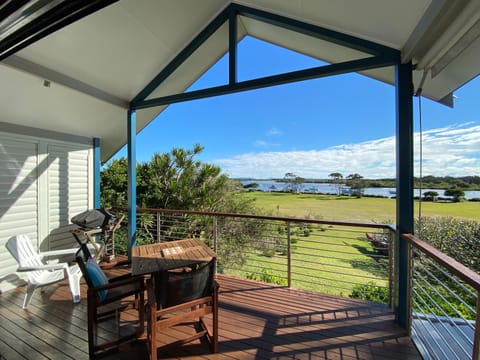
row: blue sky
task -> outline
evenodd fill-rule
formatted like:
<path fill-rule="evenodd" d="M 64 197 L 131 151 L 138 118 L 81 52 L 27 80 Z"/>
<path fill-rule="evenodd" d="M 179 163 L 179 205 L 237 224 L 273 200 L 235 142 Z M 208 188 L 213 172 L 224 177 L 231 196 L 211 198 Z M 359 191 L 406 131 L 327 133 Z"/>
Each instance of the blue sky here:
<path fill-rule="evenodd" d="M 331 172 L 340 172 L 345 176 L 356 172 L 366 178 L 395 177 L 395 112 L 394 87 L 357 74 L 347 74 L 247 92 L 171 105 L 137 136 L 137 161 L 148 161 L 155 152 L 167 152 L 175 147 L 192 148 L 197 142 L 206 147 L 199 160 L 218 165 L 231 177 L 282 178 L 288 171 L 305 178 L 327 178 Z M 421 100 L 423 131 L 423 175 L 449 176 L 480 175 L 480 78 L 478 77 L 455 92 L 455 108 L 451 109 L 426 99 Z M 238 58 L 239 65 L 238 78 L 243 80 L 320 65 L 318 61 L 252 38 L 246 38 L 240 43 Z M 223 58 L 190 88 L 194 89 L 227 83 L 227 59 Z M 418 98 L 415 98 L 415 130 L 419 128 Z M 124 149 L 117 156 L 125 156 Z M 417 176 L 419 167 L 417 162 L 415 170 Z M 416 158 L 419 153 L 416 141 Z"/>

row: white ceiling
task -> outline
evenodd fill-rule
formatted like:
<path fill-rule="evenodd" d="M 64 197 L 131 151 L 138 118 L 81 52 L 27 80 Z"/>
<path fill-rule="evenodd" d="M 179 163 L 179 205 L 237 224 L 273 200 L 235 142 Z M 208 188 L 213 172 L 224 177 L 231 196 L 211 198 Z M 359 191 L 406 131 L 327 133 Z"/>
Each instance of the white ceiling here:
<path fill-rule="evenodd" d="M 0 65 L 0 123 L 3 122 L 84 136 L 101 138 L 102 160 L 106 160 L 126 143 L 127 104 L 208 24 L 231 2 L 226 0 L 121 0 L 46 37 L 4 60 Z M 414 76 L 415 87 L 419 86 L 424 70 L 428 71 L 423 87 L 423 95 L 438 101 L 480 73 L 480 1 L 476 0 L 285 0 L 243 0 L 238 3 L 348 34 L 401 50 L 403 59 L 418 64 Z M 298 51 L 328 62 L 337 62 L 358 57 L 358 52 L 243 17 L 239 20 L 239 38 L 249 35 Z M 154 92 L 154 96 L 181 93 L 221 57 L 228 49 L 228 26 L 224 26 Z M 164 107 L 139 110 L 137 116 L 137 130 L 144 128 Z M 394 81 L 393 68 L 368 71 L 367 75 L 389 83 Z M 44 87 L 44 79 L 50 80 L 50 87 Z"/>

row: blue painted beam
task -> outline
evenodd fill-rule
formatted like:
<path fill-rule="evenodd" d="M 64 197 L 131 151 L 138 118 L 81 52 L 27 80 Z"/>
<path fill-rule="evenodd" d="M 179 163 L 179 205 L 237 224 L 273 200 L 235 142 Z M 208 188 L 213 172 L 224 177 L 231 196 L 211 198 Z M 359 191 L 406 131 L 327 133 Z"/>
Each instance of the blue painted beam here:
<path fill-rule="evenodd" d="M 228 6 L 210 23 L 153 79 L 134 97 L 130 103 L 130 108 L 135 108 L 139 109 L 139 103 L 148 104 L 144 100 L 185 61 L 216 31 L 226 22 L 230 20 L 229 32 L 230 51 L 232 39 L 234 35 L 236 40 L 236 35 L 232 34 L 233 24 L 231 17 L 241 15 L 307 35 L 353 49 L 355 49 L 371 55 L 388 58 L 392 59 L 398 57 L 399 51 L 395 49 L 353 36 L 345 34 L 289 18 L 245 6 L 232 3 Z M 229 77 L 231 85 L 232 72 L 230 71 Z M 228 68 L 232 68 L 233 57 Z M 155 103 L 149 106 L 157 106 Z M 143 109 L 148 106 L 142 106 Z"/>
<path fill-rule="evenodd" d="M 414 233 L 414 223 L 413 178 L 414 174 L 413 169 L 414 150 L 413 117 L 413 92 L 412 69 L 411 63 L 397 65 L 395 73 L 396 79 L 396 172 L 397 187 L 396 190 L 397 198 L 396 202 L 397 236 L 396 241 L 398 258 L 397 262 L 398 286 L 398 303 L 396 309 L 396 319 L 399 324 L 407 329 L 409 325 L 410 298 L 409 285 L 410 280 L 409 271 L 409 262 L 408 245 L 406 241 L 399 236 L 403 233 Z"/>
<path fill-rule="evenodd" d="M 247 17 L 286 29 L 343 46 L 370 54 L 374 55 L 389 54 L 393 55 L 398 50 L 357 37 L 321 27 L 265 11 L 237 4 L 231 4 L 231 6 L 239 15 Z"/>
<path fill-rule="evenodd" d="M 235 84 L 237 81 L 237 36 L 238 32 L 237 25 L 237 13 L 232 10 L 229 15 L 229 84 Z"/>
<path fill-rule="evenodd" d="M 93 182 L 94 204 L 94 208 L 101 208 L 101 196 L 100 181 L 101 183 L 100 174 L 101 165 L 100 142 L 100 138 L 93 138 L 93 163 L 94 161 L 93 168 L 94 166 L 93 173 Z"/>
<path fill-rule="evenodd" d="M 130 104 L 134 104 L 146 98 L 165 80 L 191 55 L 222 25 L 228 20 L 230 11 L 228 7 L 227 7 L 190 42 L 167 66 L 161 71 L 135 96 Z"/>
<path fill-rule="evenodd" d="M 129 110 L 128 113 L 127 125 L 128 149 L 127 147 L 128 155 L 128 191 L 127 195 L 128 199 L 128 243 L 127 248 L 129 261 L 131 258 L 131 248 L 136 245 L 136 210 L 137 206 L 136 201 L 136 112 L 133 110 Z"/>
<path fill-rule="evenodd" d="M 349 61 L 307 69 L 301 70 L 244 81 L 233 84 L 223 85 L 184 93 L 146 100 L 130 104 L 133 109 L 141 109 L 204 98 L 234 93 L 243 91 L 250 90 L 300 81 L 318 78 L 365 70 L 387 66 L 391 66 L 396 64 L 399 58 L 399 53 L 395 58 L 382 56 L 378 57 L 371 57 Z"/>

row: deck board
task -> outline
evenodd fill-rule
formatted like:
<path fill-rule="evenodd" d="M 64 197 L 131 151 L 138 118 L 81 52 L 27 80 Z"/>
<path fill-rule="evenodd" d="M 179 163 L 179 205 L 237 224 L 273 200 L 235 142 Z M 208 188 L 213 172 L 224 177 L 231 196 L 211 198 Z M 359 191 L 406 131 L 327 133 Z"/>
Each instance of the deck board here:
<path fill-rule="evenodd" d="M 281 287 L 219 275 L 218 279 L 221 286 L 219 320 L 219 353 L 210 355 L 208 347 L 198 341 L 159 355 L 162 359 L 214 360 L 255 359 L 337 359 L 347 360 L 362 359 L 421 359 L 420 355 L 404 331 L 393 322 L 393 314 L 385 307 L 353 299 L 337 297 Z M 23 287 L 0 294 L 0 359 L 88 359 L 85 284 L 82 284 L 82 301 L 78 304 L 72 304 L 67 282 L 46 287 L 43 292 L 37 290 L 27 311 L 21 308 L 23 301 Z M 144 343 L 139 341 L 123 347 L 112 359 L 129 359 L 133 356 L 138 360 L 149 358 Z M 167 341 L 186 333 L 190 329 L 178 328 L 165 335 Z M 108 336 L 112 329 L 105 323 L 102 336 Z"/>

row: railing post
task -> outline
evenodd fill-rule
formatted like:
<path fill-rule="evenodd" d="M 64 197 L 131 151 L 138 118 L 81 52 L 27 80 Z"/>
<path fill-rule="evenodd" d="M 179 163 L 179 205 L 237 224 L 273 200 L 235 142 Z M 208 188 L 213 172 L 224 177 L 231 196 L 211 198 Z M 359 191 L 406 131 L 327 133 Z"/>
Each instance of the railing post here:
<path fill-rule="evenodd" d="M 413 174 L 414 176 L 413 167 L 414 150 L 413 141 L 413 96 L 412 63 L 399 63 L 395 67 L 396 99 L 396 171 L 397 184 L 396 189 L 397 194 L 396 207 L 396 225 L 397 223 L 396 246 L 397 255 L 395 266 L 397 267 L 398 279 L 398 300 L 396 308 L 396 319 L 400 326 L 406 328 L 408 325 L 408 304 L 410 300 L 408 297 L 408 289 L 410 285 L 408 282 L 408 266 L 409 261 L 406 240 L 399 235 L 405 233 L 414 233 L 414 227 Z"/>
<path fill-rule="evenodd" d="M 480 294 L 477 290 L 476 314 L 475 327 L 474 339 L 473 348 L 472 359 L 475 360 L 480 360 L 480 310 L 479 312 L 480 306 Z"/>
<path fill-rule="evenodd" d="M 395 238 L 395 234 L 390 228 L 388 231 L 388 241 L 387 245 L 388 251 L 388 261 L 389 293 L 389 308 L 394 309 L 396 302 L 396 281 L 397 277 L 395 273 L 395 253 L 394 255 L 395 248 L 395 244 L 393 243 Z"/>
<path fill-rule="evenodd" d="M 406 319 L 407 329 L 409 336 L 411 336 L 412 330 L 412 306 L 413 302 L 412 298 L 414 282 L 414 258 L 413 253 L 414 255 L 414 249 L 411 243 L 407 241 L 407 257 L 408 261 L 407 266 L 407 281 L 408 285 L 406 290 L 407 302 L 407 308 Z"/>
<path fill-rule="evenodd" d="M 213 247 L 214 252 L 217 252 L 218 248 L 217 230 L 217 216 L 213 216 L 213 235 L 212 233 L 213 239 Z"/>
<path fill-rule="evenodd" d="M 291 286 L 291 226 L 290 222 L 286 222 L 287 232 L 287 285 L 289 289 Z"/>
<path fill-rule="evenodd" d="M 161 241 L 161 216 L 159 211 L 156 211 L 156 215 L 157 229 L 157 242 L 160 243 Z"/>

